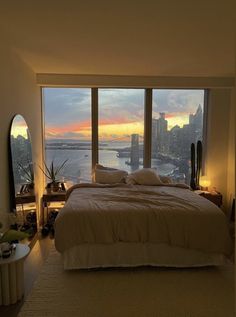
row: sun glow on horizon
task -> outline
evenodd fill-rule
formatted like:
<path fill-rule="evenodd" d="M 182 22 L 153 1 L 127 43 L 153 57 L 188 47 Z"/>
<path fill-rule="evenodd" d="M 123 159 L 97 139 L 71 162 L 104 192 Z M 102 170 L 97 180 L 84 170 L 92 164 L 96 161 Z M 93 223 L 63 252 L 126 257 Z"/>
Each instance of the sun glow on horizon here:
<path fill-rule="evenodd" d="M 131 123 L 107 124 L 99 124 L 99 139 L 104 140 L 108 139 L 111 140 L 122 138 L 127 139 L 131 136 L 129 135 L 136 133 L 143 136 L 144 127 L 143 122 L 133 122 Z M 61 129 L 58 127 L 46 127 L 45 134 L 46 139 L 63 139 L 61 138 L 70 139 L 91 140 L 91 129 L 77 129 L 79 128 L 66 130 L 65 128 Z"/>
<path fill-rule="evenodd" d="M 130 138 L 131 133 L 132 134 L 136 134 L 143 135 L 144 128 L 143 123 L 144 122 L 135 122 L 131 123 L 126 123 L 102 125 L 99 125 L 99 139 L 103 140 L 107 139 L 111 140 L 121 138 Z"/>
<path fill-rule="evenodd" d="M 138 134 L 143 136 L 144 132 L 144 122 L 134 122 L 130 123 L 124 122 L 113 124 L 104 122 L 99 124 L 99 140 L 113 140 L 121 138 L 128 140 L 131 134 Z M 91 129 L 89 125 L 82 123 L 81 125 L 77 123 L 61 127 L 60 126 L 46 127 L 45 135 L 47 139 L 63 139 L 86 140 L 91 140 Z M 189 113 L 184 113 L 172 114 L 170 113 L 165 115 L 168 122 L 168 130 L 170 130 L 177 125 L 182 128 L 184 125 L 189 123 Z"/>
<path fill-rule="evenodd" d="M 171 130 L 174 126 L 178 125 L 181 128 L 186 124 L 190 123 L 189 122 L 189 114 L 180 114 L 178 115 L 172 116 L 170 117 L 166 116 L 166 120 L 168 121 L 168 130 Z"/>

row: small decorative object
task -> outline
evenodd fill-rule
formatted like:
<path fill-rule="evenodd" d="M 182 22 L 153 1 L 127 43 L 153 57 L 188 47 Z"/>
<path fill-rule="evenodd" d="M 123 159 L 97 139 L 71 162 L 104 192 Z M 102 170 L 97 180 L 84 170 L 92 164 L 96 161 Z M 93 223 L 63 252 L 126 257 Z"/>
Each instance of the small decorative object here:
<path fill-rule="evenodd" d="M 41 231 L 41 232 L 44 237 L 48 235 L 50 231 L 51 227 L 49 224 L 45 224 L 47 225 L 44 225 Z"/>
<path fill-rule="evenodd" d="M 59 212 L 58 209 L 55 209 L 50 212 L 48 216 L 48 220 L 47 224 L 43 227 L 41 232 L 43 236 L 47 236 L 50 232 L 53 237 L 54 235 L 54 226 L 55 220 Z"/>
<path fill-rule="evenodd" d="M 205 175 L 206 176 L 202 176 L 200 179 L 200 183 L 199 181 L 202 190 L 207 191 L 209 186 L 210 186 L 211 183 L 207 176 Z"/>
<path fill-rule="evenodd" d="M 10 243 L 6 242 L 0 244 L 1 250 L 2 258 L 8 258 L 11 254 L 11 247 Z"/>
<path fill-rule="evenodd" d="M 202 167 L 202 142 L 199 140 L 197 143 L 197 161 L 196 178 L 196 186 L 198 190 L 199 188 L 199 183 Z"/>
<path fill-rule="evenodd" d="M 232 203 L 231 215 L 230 220 L 233 222 L 235 222 L 235 198 L 233 198 Z"/>
<path fill-rule="evenodd" d="M 191 143 L 191 172 L 190 187 L 194 190 L 198 189 L 200 188 L 199 183 L 201 173 L 202 165 L 202 142 L 199 140 L 197 143 L 197 156 L 195 160 L 195 144 L 193 143 Z"/>
<path fill-rule="evenodd" d="M 58 166 L 55 166 L 54 162 L 52 161 L 49 167 L 47 166 L 45 162 L 44 163 L 45 170 L 43 170 L 40 166 L 40 168 L 43 173 L 43 174 L 51 181 L 47 184 L 46 189 L 48 192 L 54 191 L 55 192 L 59 191 L 61 184 L 59 180 L 57 178 L 59 174 L 59 173 L 65 165 L 68 160 L 68 159 Z"/>
<path fill-rule="evenodd" d="M 193 142 L 191 145 L 191 172 L 190 187 L 194 190 L 196 189 L 195 170 L 195 145 Z"/>
<path fill-rule="evenodd" d="M 2 257 L 6 258 L 10 256 L 11 254 L 13 242 L 18 241 L 24 239 L 28 237 L 28 235 L 27 233 L 15 230 L 10 229 L 1 234 L 0 232 L 0 249 Z M 2 228 L 2 224 L 0 221 L 0 229 Z"/>
<path fill-rule="evenodd" d="M 29 223 L 31 225 L 33 225 L 37 223 L 36 214 L 36 212 L 34 211 L 29 211 L 26 216 L 26 220 L 28 224 Z"/>

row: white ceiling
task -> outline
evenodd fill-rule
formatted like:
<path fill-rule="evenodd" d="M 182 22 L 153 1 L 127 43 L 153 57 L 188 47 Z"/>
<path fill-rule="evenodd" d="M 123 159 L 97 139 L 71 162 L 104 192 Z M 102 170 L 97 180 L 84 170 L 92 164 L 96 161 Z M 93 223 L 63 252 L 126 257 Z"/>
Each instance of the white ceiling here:
<path fill-rule="evenodd" d="M 0 2 L 0 26 L 5 34 L 7 39 L 20 55 L 33 69 L 37 73 L 82 74 L 170 76 L 233 76 L 235 72 L 235 14 L 234 1 L 226 0 L 217 5 L 216 0 L 187 0 L 125 0 L 66 0 L 62 1 L 58 0 L 25 0 L 17 1 L 9 0 Z"/>

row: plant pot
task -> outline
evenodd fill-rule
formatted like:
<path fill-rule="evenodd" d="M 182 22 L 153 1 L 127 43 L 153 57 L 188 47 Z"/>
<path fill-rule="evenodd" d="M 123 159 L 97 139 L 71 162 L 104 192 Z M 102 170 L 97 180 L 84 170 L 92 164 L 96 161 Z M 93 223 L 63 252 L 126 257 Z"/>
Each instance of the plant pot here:
<path fill-rule="evenodd" d="M 33 195 L 34 195 L 34 183 L 30 183 L 27 185 L 27 189 L 28 193 L 29 193 Z"/>
<path fill-rule="evenodd" d="M 27 193 L 34 195 L 34 183 L 27 183 L 22 185 L 20 190 L 20 194 L 29 194 Z"/>
<path fill-rule="evenodd" d="M 52 182 L 48 184 L 47 185 L 46 189 L 47 193 L 56 192 L 58 192 L 60 188 L 60 182 Z"/>
<path fill-rule="evenodd" d="M 58 192 L 60 188 L 60 183 L 59 182 L 55 182 L 54 184 L 53 182 L 51 187 L 53 192 Z"/>

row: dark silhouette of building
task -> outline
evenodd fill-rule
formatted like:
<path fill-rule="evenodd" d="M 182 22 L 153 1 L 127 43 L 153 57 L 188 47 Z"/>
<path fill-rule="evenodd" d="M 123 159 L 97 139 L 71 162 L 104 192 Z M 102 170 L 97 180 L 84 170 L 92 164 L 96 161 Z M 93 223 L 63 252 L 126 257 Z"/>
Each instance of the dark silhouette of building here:
<path fill-rule="evenodd" d="M 130 163 L 132 167 L 138 168 L 139 166 L 139 134 L 132 134 L 131 137 L 131 159 Z"/>
<path fill-rule="evenodd" d="M 159 115 L 160 116 L 159 119 L 153 119 L 152 124 L 152 129 L 153 127 L 152 134 L 152 149 L 153 157 L 157 157 L 158 153 L 166 153 L 168 150 L 168 122 L 165 118 L 165 114 L 164 112 L 160 112 Z"/>
<path fill-rule="evenodd" d="M 157 129 L 158 122 L 157 120 L 159 119 L 152 119 L 152 156 L 153 158 L 157 158 L 158 149 L 157 144 L 157 134 L 158 136 Z"/>
<path fill-rule="evenodd" d="M 171 162 L 175 165 L 177 165 L 179 175 L 181 174 L 185 174 L 185 180 L 188 180 L 189 176 L 189 172 L 190 150 L 191 143 L 196 143 L 197 141 L 202 139 L 203 117 L 203 111 L 201 105 L 199 105 L 195 113 L 189 115 L 189 123 L 184 125 L 183 125 L 182 129 L 180 126 L 176 125 L 168 132 L 168 122 L 165 118 L 165 113 L 163 112 L 159 113 L 160 118 L 152 120 L 152 158 L 156 158 L 161 159 L 161 163 Z"/>

